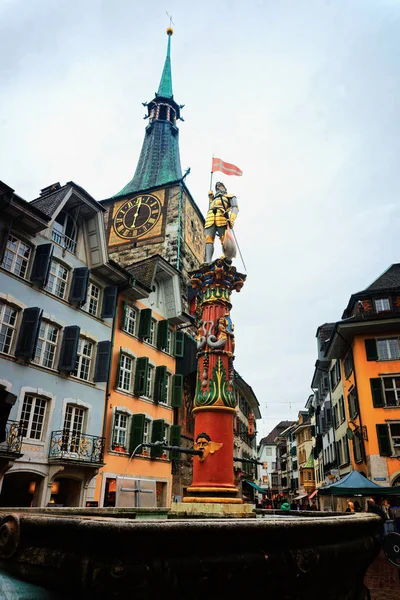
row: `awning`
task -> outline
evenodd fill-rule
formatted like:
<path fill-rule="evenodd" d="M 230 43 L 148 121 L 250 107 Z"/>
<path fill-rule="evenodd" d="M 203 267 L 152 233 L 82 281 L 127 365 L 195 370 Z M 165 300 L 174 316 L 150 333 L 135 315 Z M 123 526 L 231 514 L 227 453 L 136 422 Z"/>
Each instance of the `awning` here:
<path fill-rule="evenodd" d="M 315 497 L 318 493 L 318 489 L 316 489 L 313 493 L 309 495 L 309 499 L 311 499 Z"/>
<path fill-rule="evenodd" d="M 294 500 L 300 500 L 308 496 L 306 495 L 308 494 L 302 494 L 304 495 L 300 495 L 294 498 Z"/>
<path fill-rule="evenodd" d="M 255 489 L 259 492 L 263 494 L 267 494 L 268 492 L 268 490 L 262 488 L 256 484 L 250 481 L 246 480 L 244 480 L 244 481 Z"/>

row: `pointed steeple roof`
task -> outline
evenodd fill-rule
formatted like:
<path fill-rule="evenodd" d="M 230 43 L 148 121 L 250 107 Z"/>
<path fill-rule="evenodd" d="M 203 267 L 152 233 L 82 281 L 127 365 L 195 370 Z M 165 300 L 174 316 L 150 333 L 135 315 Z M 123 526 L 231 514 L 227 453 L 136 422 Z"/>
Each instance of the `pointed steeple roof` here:
<path fill-rule="evenodd" d="M 171 58 L 170 60 L 172 28 L 167 28 L 168 40 L 167 53 L 158 91 L 152 101 L 145 104 L 148 112 L 145 118 L 149 120 L 141 152 L 134 176 L 130 182 L 119 192 L 112 197 L 115 198 L 125 197 L 135 193 L 163 186 L 180 180 L 182 176 L 179 149 L 179 131 L 176 123 L 180 118 L 180 111 L 182 107 L 175 102 L 172 91 Z"/>
<path fill-rule="evenodd" d="M 158 90 L 157 95 L 166 98 L 173 98 L 172 85 L 171 61 L 170 57 L 171 41 L 171 37 L 173 33 L 172 28 L 168 28 L 167 31 L 168 38 L 167 53 L 163 70 Z"/>

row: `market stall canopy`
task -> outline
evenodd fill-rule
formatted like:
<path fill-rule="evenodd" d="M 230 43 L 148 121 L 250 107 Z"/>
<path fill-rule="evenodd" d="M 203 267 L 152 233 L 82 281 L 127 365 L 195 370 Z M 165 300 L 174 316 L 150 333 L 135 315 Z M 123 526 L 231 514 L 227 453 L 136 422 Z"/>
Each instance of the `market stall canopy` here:
<path fill-rule="evenodd" d="M 400 495 L 400 487 L 383 487 L 369 480 L 358 471 L 354 470 L 335 483 L 322 487 L 318 491 L 319 495 L 352 496 L 352 495 L 369 496 L 383 496 Z"/>
<path fill-rule="evenodd" d="M 256 484 L 248 480 L 244 480 L 244 481 L 255 489 L 259 492 L 265 495 L 268 493 L 268 489 L 264 489 L 262 488 Z"/>

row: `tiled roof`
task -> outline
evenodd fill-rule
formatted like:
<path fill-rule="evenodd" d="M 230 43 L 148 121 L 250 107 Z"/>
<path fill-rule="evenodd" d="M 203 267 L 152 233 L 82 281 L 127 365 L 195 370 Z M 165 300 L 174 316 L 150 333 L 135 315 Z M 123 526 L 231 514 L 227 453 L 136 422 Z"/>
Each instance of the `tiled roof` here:
<path fill-rule="evenodd" d="M 282 421 L 276 425 L 272 431 L 265 437 L 260 440 L 260 445 L 273 444 L 276 437 L 280 435 L 280 433 L 295 423 L 295 421 Z"/>
<path fill-rule="evenodd" d="M 134 264 L 125 269 L 132 274 L 136 280 L 143 284 L 149 288 L 151 287 L 153 280 L 157 263 L 158 258 L 154 257 L 145 260 Z"/>
<path fill-rule="evenodd" d="M 365 291 L 377 291 L 385 289 L 400 288 L 400 262 L 392 265 L 379 277 L 368 287 L 367 287 Z"/>
<path fill-rule="evenodd" d="M 31 204 L 36 208 L 40 210 L 45 214 L 50 217 L 52 216 L 65 196 L 68 191 L 68 186 L 64 186 L 50 194 L 40 197 L 32 201 Z"/>
<path fill-rule="evenodd" d="M 337 323 L 325 323 L 319 327 L 317 333 L 317 335 L 321 342 L 324 342 L 329 339 L 334 328 L 336 324 Z"/>
<path fill-rule="evenodd" d="M 155 120 L 146 130 L 144 141 L 139 159 L 133 179 L 119 192 L 112 197 L 115 198 L 124 197 L 136 193 L 162 186 L 179 181 L 182 177 L 178 138 L 178 128 L 168 121 Z"/>

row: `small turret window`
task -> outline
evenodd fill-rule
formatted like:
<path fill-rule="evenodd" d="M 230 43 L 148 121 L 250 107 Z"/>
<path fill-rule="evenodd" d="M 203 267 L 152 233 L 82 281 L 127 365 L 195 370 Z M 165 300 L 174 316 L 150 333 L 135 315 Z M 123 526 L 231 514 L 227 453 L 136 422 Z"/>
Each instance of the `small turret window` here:
<path fill-rule="evenodd" d="M 160 105 L 159 115 L 159 119 L 162 120 L 168 120 L 168 106 L 166 105 Z"/>

